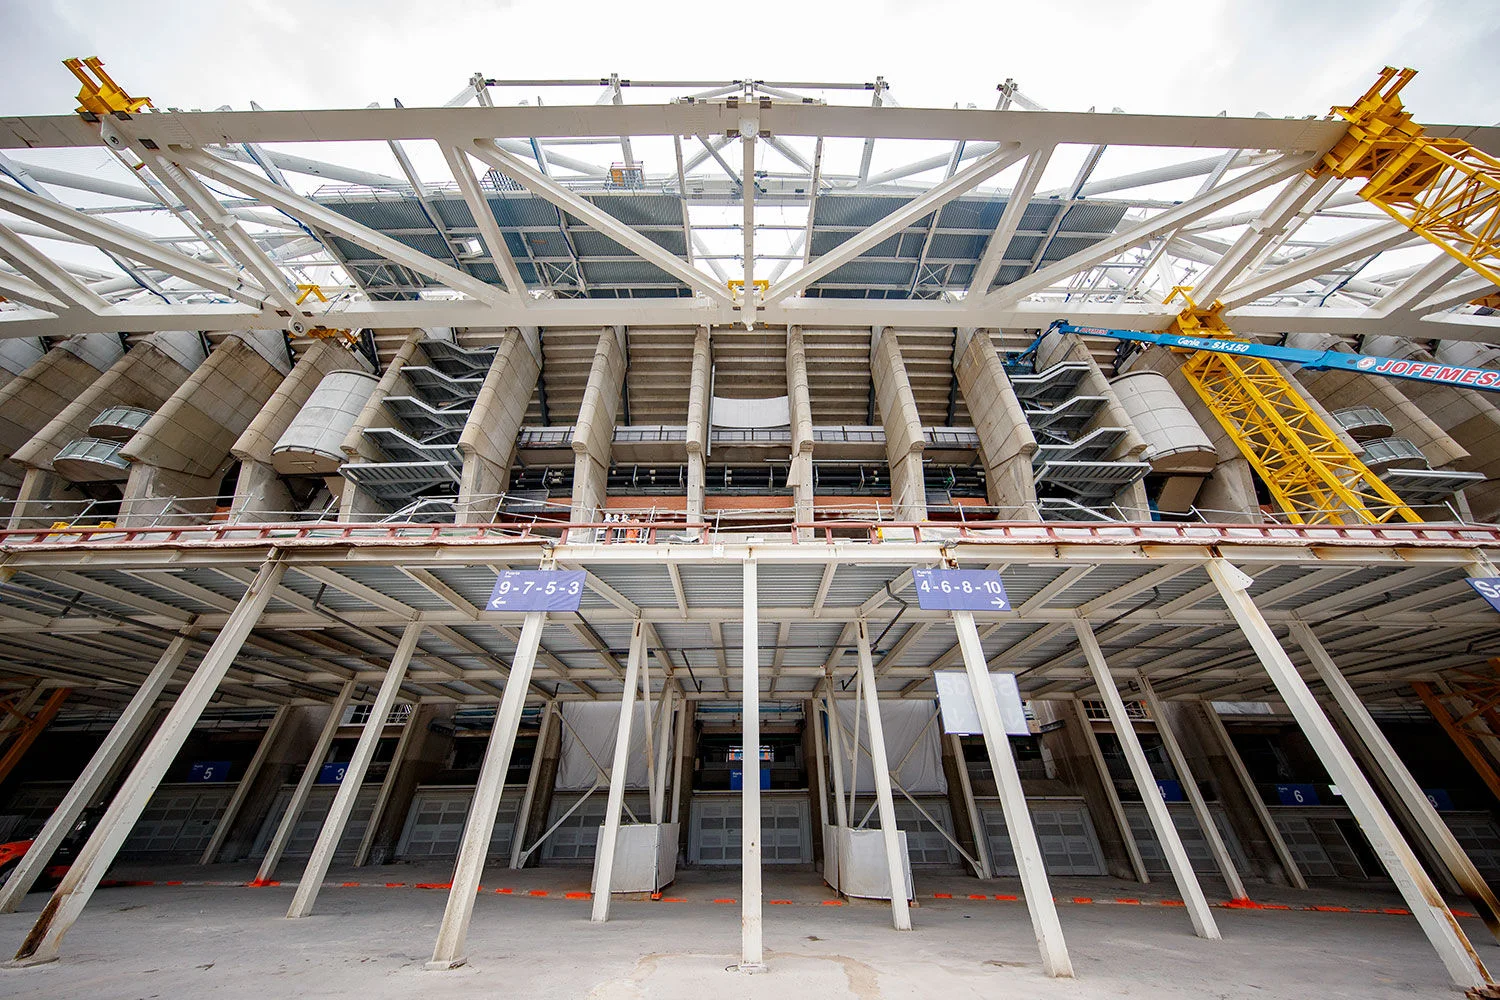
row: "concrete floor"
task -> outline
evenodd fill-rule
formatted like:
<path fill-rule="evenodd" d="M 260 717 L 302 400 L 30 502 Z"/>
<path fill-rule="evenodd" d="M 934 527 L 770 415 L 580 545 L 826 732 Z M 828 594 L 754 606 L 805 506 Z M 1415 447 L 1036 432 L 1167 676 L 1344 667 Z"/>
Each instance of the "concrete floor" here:
<path fill-rule="evenodd" d="M 619 897 L 608 926 L 590 924 L 587 900 L 565 895 L 587 890 L 588 872 L 574 868 L 488 871 L 469 936 L 469 966 L 448 972 L 424 971 L 445 901 L 442 889 L 415 887 L 448 879 L 449 867 L 396 865 L 332 871 L 315 916 L 296 922 L 284 920 L 298 866 L 288 863 L 287 885 L 272 887 L 166 885 L 167 880 L 240 882 L 254 873 L 245 866 L 124 869 L 117 877 L 153 879 L 156 885 L 102 888 L 64 943 L 64 960 L 44 967 L 0 970 L 0 996 L 37 998 L 318 997 L 491 997 L 696 1000 L 711 998 L 990 998 L 1239 997 L 1402 998 L 1446 995 L 1447 979 L 1412 917 L 1352 912 L 1214 910 L 1225 940 L 1197 940 L 1182 909 L 1149 904 L 1174 896 L 1169 883 L 1146 886 L 1104 879 L 1052 880 L 1078 979 L 1058 982 L 1042 975 L 1024 903 L 992 898 L 1020 894 L 1016 880 L 979 881 L 957 875 L 919 873 L 915 932 L 900 935 L 890 928 L 888 905 L 861 901 L 824 906 L 833 896 L 815 873 L 766 870 L 766 900 L 764 928 L 769 972 L 752 977 L 725 970 L 738 960 L 739 906 L 714 899 L 738 899 L 738 872 L 683 872 L 660 901 Z M 1261 901 L 1371 908 L 1400 907 L 1394 893 L 1331 886 L 1305 893 L 1260 886 L 1251 891 Z M 0 916 L 0 943 L 7 950 L 20 941 L 47 896 L 33 892 L 22 913 Z M 1464 919 L 1464 926 L 1490 966 L 1500 966 L 1500 950 L 1477 920 Z M 1118 897 L 1138 898 L 1148 905 L 1103 903 Z M 1208 883 L 1211 900 L 1225 896 Z"/>

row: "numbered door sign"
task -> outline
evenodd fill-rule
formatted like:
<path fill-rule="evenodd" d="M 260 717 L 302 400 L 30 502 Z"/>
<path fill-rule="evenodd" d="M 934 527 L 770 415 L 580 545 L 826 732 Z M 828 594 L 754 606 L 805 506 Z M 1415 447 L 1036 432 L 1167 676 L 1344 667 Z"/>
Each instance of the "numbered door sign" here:
<path fill-rule="evenodd" d="M 575 612 L 579 609 L 586 573 L 580 571 L 507 570 L 500 572 L 486 610 L 498 612 L 545 612 L 568 611 Z"/>
<path fill-rule="evenodd" d="M 1471 578 L 1467 581 L 1470 585 L 1493 609 L 1500 611 L 1500 577 L 1489 577 L 1487 578 Z"/>
<path fill-rule="evenodd" d="M 195 782 L 218 782 L 227 781 L 231 765 L 231 761 L 197 761 L 192 764 L 188 780 Z"/>
<path fill-rule="evenodd" d="M 920 608 L 928 610 L 1011 611 L 999 572 L 986 570 L 939 569 L 913 569 L 912 574 Z"/>
<path fill-rule="evenodd" d="M 1283 805 L 1320 805 L 1320 798 L 1315 784 L 1297 783 L 1295 784 L 1279 784 L 1275 786 L 1279 803 Z"/>
<path fill-rule="evenodd" d="M 343 781 L 348 767 L 348 762 L 330 762 L 322 765 L 317 780 L 317 784 L 338 784 Z"/>

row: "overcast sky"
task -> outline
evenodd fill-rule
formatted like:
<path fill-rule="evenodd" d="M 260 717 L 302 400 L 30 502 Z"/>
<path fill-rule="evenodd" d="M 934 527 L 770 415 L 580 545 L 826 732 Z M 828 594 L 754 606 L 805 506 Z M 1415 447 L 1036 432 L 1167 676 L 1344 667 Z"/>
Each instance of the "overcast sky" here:
<path fill-rule="evenodd" d="M 363 107 L 372 101 L 442 104 L 477 70 L 491 77 L 530 77 L 739 78 L 862 81 L 885 75 L 896 100 L 907 106 L 993 105 L 995 85 L 1012 76 L 1033 98 L 1054 109 L 1196 114 L 1318 115 L 1357 96 L 1387 63 L 1422 71 L 1404 93 L 1420 121 L 1494 124 L 1500 117 L 1500 3 L 1493 0 L 1154 0 L 1047 0 L 1043 2 L 757 2 L 746 4 L 498 0 L 363 0 L 123 2 L 117 0 L 0 0 L 0 116 L 70 112 L 77 86 L 59 61 L 68 56 L 100 55 L 121 85 L 166 107 L 306 108 Z"/>

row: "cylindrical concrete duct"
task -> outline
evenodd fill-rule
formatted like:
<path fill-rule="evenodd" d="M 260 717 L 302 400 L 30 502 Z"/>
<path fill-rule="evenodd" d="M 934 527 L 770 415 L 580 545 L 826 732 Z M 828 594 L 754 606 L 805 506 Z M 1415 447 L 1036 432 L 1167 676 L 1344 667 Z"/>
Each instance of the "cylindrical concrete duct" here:
<path fill-rule="evenodd" d="M 1154 471 L 1208 473 L 1214 468 L 1217 458 L 1213 445 L 1174 390 L 1166 377 L 1154 371 L 1144 370 L 1120 376 L 1111 381 L 1111 385 L 1131 420 L 1150 447 L 1150 460 Z"/>
<path fill-rule="evenodd" d="M 1471 367 L 1495 367 L 1500 358 L 1500 348 L 1491 345 L 1473 342 L 1446 340 L 1438 343 L 1435 352 L 1436 359 L 1444 364 Z"/>
<path fill-rule="evenodd" d="M 373 393 L 379 381 L 375 376 L 357 371 L 333 371 L 323 378 L 277 442 L 272 452 L 272 464 L 280 475 L 332 475 L 347 458 L 340 446 Z"/>
<path fill-rule="evenodd" d="M 45 350 L 37 339 L 31 338 L 0 339 L 0 369 L 13 375 L 19 375 L 27 368 L 41 359 Z"/>
<path fill-rule="evenodd" d="M 1390 336 L 1374 336 L 1364 338 L 1362 354 L 1408 360 L 1414 358 L 1422 352 L 1422 348 L 1411 340 Z"/>

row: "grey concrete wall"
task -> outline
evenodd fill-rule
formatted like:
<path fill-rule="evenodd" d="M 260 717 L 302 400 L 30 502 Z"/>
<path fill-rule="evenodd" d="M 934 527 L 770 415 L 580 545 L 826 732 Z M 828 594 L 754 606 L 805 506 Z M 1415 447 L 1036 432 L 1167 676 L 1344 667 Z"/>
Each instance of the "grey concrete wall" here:
<path fill-rule="evenodd" d="M 502 339 L 459 440 L 458 449 L 463 457 L 457 523 L 491 522 L 499 505 L 499 495 L 507 490 L 519 433 L 540 372 L 540 360 L 518 331 L 509 331 Z"/>

